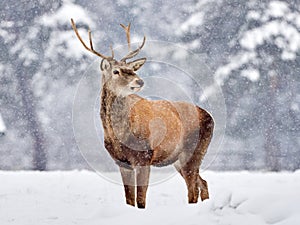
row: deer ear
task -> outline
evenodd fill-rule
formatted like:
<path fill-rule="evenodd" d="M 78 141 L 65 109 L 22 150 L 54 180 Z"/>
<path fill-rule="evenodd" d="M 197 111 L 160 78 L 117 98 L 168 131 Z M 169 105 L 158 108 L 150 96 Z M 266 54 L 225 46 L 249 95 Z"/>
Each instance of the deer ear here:
<path fill-rule="evenodd" d="M 104 70 L 108 70 L 111 66 L 110 62 L 106 59 L 103 59 L 101 62 L 100 67 L 102 71 Z"/>
<path fill-rule="evenodd" d="M 140 58 L 142 59 L 138 59 L 128 63 L 129 66 L 135 71 L 136 71 L 142 67 L 146 61 L 146 58 Z"/>

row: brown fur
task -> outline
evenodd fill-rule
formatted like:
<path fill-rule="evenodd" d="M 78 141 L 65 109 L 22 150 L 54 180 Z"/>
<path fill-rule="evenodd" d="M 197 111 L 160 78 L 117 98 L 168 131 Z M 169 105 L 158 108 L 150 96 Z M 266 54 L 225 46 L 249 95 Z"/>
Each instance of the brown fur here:
<path fill-rule="evenodd" d="M 137 186 L 137 195 L 136 199 L 138 207 L 145 208 L 145 202 L 146 192 L 149 180 L 150 166 L 164 166 L 176 162 L 175 166 L 185 180 L 188 188 L 188 197 L 190 203 L 196 203 L 199 195 L 199 187 L 201 190 L 201 200 L 209 198 L 206 181 L 199 176 L 199 168 L 202 160 L 206 152 L 212 136 L 214 123 L 212 118 L 205 110 L 185 102 L 151 101 L 142 98 L 136 95 L 131 95 L 124 97 L 119 97 L 107 89 L 104 84 L 102 91 L 101 116 L 104 129 L 105 141 L 105 146 L 112 157 L 120 167 L 125 189 L 126 199 L 127 204 L 135 205 L 135 186 Z"/>
<path fill-rule="evenodd" d="M 143 86 L 143 81 L 139 78 L 135 72 L 145 63 L 146 57 L 129 62 L 125 61 L 136 56 L 145 44 L 146 37 L 144 37 L 142 44 L 135 50 L 131 50 L 128 54 L 119 61 L 115 60 L 112 48 L 112 56 L 106 56 L 94 50 L 92 42 L 91 33 L 89 32 L 90 48 L 86 45 L 79 34 L 73 19 L 71 19 L 71 23 L 76 35 L 86 50 L 87 50 L 103 59 L 100 66 L 102 73 L 102 82 L 101 107 L 100 114 L 104 131 L 104 141 L 105 147 L 111 156 L 119 166 L 124 186 L 126 199 L 126 203 L 133 206 L 137 203 L 138 208 L 145 208 L 146 200 L 146 194 L 148 186 L 151 165 L 158 166 L 164 166 L 174 163 L 175 167 L 185 180 L 188 190 L 188 199 L 189 203 L 196 203 L 200 194 L 202 200 L 209 198 L 207 183 L 199 176 L 199 170 L 202 160 L 205 155 L 213 133 L 214 122 L 211 116 L 204 110 L 191 104 L 183 102 L 157 101 L 149 101 L 134 94 Z M 130 48 L 130 24 L 127 26 L 120 24 L 126 33 L 129 50 Z"/>

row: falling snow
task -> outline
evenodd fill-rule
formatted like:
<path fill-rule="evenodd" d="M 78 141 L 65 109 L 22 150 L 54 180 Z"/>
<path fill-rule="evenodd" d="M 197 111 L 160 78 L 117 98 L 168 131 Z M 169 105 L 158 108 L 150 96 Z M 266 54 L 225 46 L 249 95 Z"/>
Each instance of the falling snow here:
<path fill-rule="evenodd" d="M 183 97 L 180 90 L 187 94 L 190 100 L 209 111 L 210 106 L 217 103 L 208 101 L 218 88 L 222 90 L 227 114 L 223 119 L 226 123 L 225 137 L 217 152 L 214 148 L 208 151 L 214 152 L 214 161 L 210 164 L 210 168 L 216 170 L 238 169 L 265 170 L 295 170 L 300 167 L 299 148 L 300 119 L 299 115 L 300 95 L 299 65 L 300 33 L 300 22 L 299 5 L 289 1 L 233 1 L 179 0 L 163 2 L 159 1 L 146 2 L 117 0 L 115 4 L 105 1 L 70 0 L 52 1 L 1 1 L 0 40 L 1 44 L 0 67 L 1 74 L 0 111 L 3 121 L 0 125 L 0 130 L 5 130 L 5 135 L 0 136 L 0 146 L 2 154 L 0 161 L 0 170 L 34 169 L 32 159 L 35 152 L 40 151 L 33 146 L 40 144 L 40 148 L 45 150 L 47 169 L 66 169 L 89 168 L 74 141 L 72 122 L 72 111 L 74 96 L 81 78 L 96 58 L 83 48 L 71 28 L 70 19 L 74 19 L 84 40 L 88 40 L 88 27 L 92 30 L 95 49 L 107 55 L 111 44 L 116 51 L 116 58 L 120 58 L 118 49 L 126 43 L 126 36 L 118 24 L 131 22 L 132 30 L 132 40 L 139 42 L 145 34 L 147 38 L 145 47 L 141 53 L 143 57 L 164 55 L 177 62 L 175 65 L 149 60 L 138 74 L 144 79 L 159 76 L 170 82 L 152 88 L 151 98 Z M 182 62 L 190 63 L 191 68 L 196 67 L 196 62 L 190 62 L 190 57 L 184 49 L 202 55 L 211 73 L 202 74 L 205 79 L 198 85 L 179 67 Z M 98 152 L 104 170 L 115 170 L 106 152 Z M 171 42 L 181 47 L 176 50 L 168 48 L 151 48 L 154 39 L 166 43 Z M 101 126 L 97 109 L 95 113 L 95 126 Z M 95 72 L 100 77 L 99 63 Z M 205 82 L 206 78 L 212 81 L 208 86 Z M 155 96 L 159 91 L 162 96 Z"/>

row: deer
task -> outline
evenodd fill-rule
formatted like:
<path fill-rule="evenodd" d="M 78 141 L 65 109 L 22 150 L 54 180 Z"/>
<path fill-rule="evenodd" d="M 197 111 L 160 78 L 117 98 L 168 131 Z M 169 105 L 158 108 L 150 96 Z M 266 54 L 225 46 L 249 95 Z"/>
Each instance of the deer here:
<path fill-rule="evenodd" d="M 162 99 L 154 100 L 143 98 L 137 94 L 145 84 L 136 72 L 146 63 L 146 58 L 132 59 L 139 54 L 145 43 L 146 37 L 145 35 L 142 42 L 136 49 L 131 50 L 130 31 L 130 22 L 128 26 L 120 24 L 126 34 L 128 49 L 128 53 L 120 60 L 115 59 L 112 46 L 110 46 L 112 56 L 107 56 L 94 50 L 90 28 L 88 30 L 89 46 L 84 42 L 77 29 L 75 22 L 71 18 L 71 25 L 77 37 L 85 49 L 101 58 L 100 68 L 102 75 L 100 103 L 100 115 L 103 127 L 104 141 L 104 146 L 107 151 L 119 168 L 125 192 L 126 203 L 131 206 L 141 208 L 146 208 L 146 195 L 149 183 L 150 171 L 151 166 L 161 167 L 173 164 L 185 181 L 188 192 L 188 203 L 198 203 L 199 194 L 202 201 L 209 198 L 208 186 L 206 181 L 202 179 L 199 173 L 200 166 L 213 136 L 214 122 L 213 117 L 205 110 L 189 102 L 171 101 Z"/>

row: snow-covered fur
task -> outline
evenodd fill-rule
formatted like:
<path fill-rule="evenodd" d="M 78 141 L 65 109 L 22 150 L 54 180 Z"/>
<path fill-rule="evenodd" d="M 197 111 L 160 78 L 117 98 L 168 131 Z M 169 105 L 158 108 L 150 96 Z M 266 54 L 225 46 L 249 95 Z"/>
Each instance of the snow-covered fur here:
<path fill-rule="evenodd" d="M 199 174 L 199 168 L 212 137 L 214 124 L 213 118 L 204 110 L 197 106 L 183 102 L 173 102 L 164 100 L 152 101 L 143 98 L 135 94 L 143 87 L 144 82 L 135 72 L 144 65 L 146 58 L 137 59 L 131 62 L 125 62 L 136 56 L 145 44 L 146 37 L 144 37 L 142 44 L 135 50 L 129 51 L 129 53 L 119 61 L 115 60 L 113 49 L 110 57 L 104 55 L 94 50 L 91 35 L 89 31 L 90 47 L 86 45 L 79 34 L 73 19 L 71 19 L 71 23 L 76 35 L 83 45 L 87 50 L 103 59 L 100 66 L 102 73 L 101 109 L 100 114 L 104 131 L 104 141 L 105 147 L 111 156 L 119 166 L 125 190 L 126 200 L 127 204 L 135 206 L 136 202 L 139 208 L 145 208 L 146 200 L 146 194 L 148 186 L 151 165 L 158 166 L 164 166 L 174 163 L 175 167 L 185 180 L 188 190 L 188 199 L 189 203 L 197 203 L 199 195 L 199 188 L 201 191 L 200 195 L 202 200 L 209 198 L 208 190 L 206 181 L 201 178 Z M 120 24 L 126 33 L 129 50 L 131 49 L 130 44 L 130 24 L 127 26 Z"/>
<path fill-rule="evenodd" d="M 188 189 L 188 195 L 189 203 L 197 203 L 199 194 L 199 187 L 201 190 L 200 196 L 202 200 L 207 199 L 209 195 L 206 181 L 201 178 L 199 174 L 199 168 L 202 160 L 206 152 L 212 136 L 214 124 L 212 117 L 204 110 L 191 104 L 183 102 L 174 102 L 163 100 L 151 101 L 134 94 L 141 89 L 143 83 L 135 72 L 144 64 L 137 60 L 138 66 L 128 63 L 104 59 L 105 62 L 101 62 L 102 68 L 103 78 L 101 98 L 101 118 L 104 130 L 104 139 L 105 147 L 120 168 L 125 190 L 127 204 L 135 206 L 136 201 L 139 208 L 144 208 L 147 188 L 149 180 L 150 166 L 165 166 L 174 163 L 176 168 L 186 181 Z"/>

